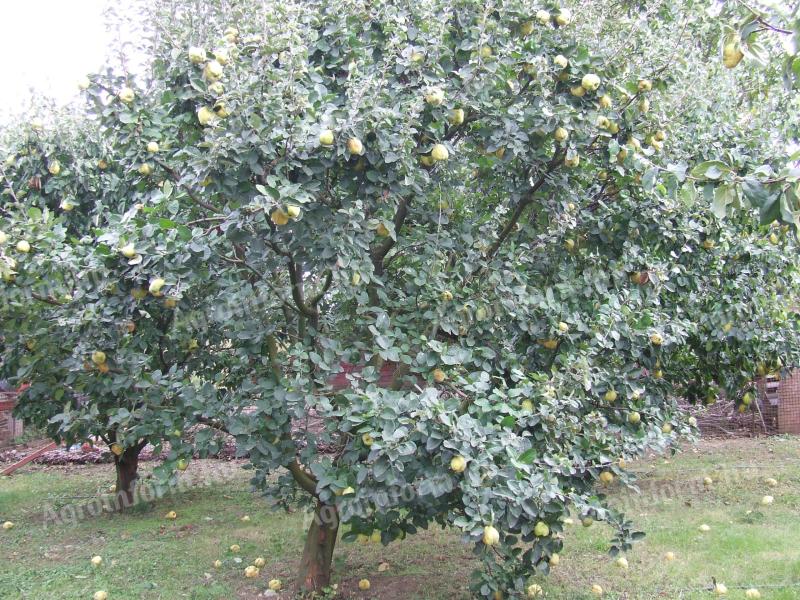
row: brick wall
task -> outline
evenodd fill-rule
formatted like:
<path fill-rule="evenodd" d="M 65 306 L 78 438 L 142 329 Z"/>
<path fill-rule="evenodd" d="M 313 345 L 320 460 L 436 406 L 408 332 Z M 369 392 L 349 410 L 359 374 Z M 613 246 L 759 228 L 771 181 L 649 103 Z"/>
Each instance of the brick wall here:
<path fill-rule="evenodd" d="M 23 430 L 22 422 L 12 417 L 12 412 L 16 399 L 16 393 L 0 392 L 0 447 L 8 445 L 14 438 L 22 434 Z"/>
<path fill-rule="evenodd" d="M 761 410 L 769 433 L 792 434 L 800 434 L 800 369 L 793 369 L 788 377 L 782 378 L 772 375 L 758 380 L 758 387 Z"/>
<path fill-rule="evenodd" d="M 778 393 L 779 397 L 778 414 L 778 433 L 800 434 L 800 369 L 792 371 L 791 376 L 781 381 Z"/>

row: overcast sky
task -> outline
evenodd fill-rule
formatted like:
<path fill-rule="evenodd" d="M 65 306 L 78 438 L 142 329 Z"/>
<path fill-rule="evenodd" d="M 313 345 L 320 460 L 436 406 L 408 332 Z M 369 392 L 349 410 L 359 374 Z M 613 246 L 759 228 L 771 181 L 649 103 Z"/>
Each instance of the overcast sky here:
<path fill-rule="evenodd" d="M 0 85 L 0 121 L 8 111 L 15 113 L 25 109 L 31 88 L 53 96 L 60 102 L 65 102 L 78 93 L 77 81 L 88 72 L 97 70 L 102 64 L 110 39 L 104 28 L 102 13 L 106 0 L 0 0 L 2 4 L 2 16 L 0 20 L 0 54 L 3 58 L 3 76 Z"/>

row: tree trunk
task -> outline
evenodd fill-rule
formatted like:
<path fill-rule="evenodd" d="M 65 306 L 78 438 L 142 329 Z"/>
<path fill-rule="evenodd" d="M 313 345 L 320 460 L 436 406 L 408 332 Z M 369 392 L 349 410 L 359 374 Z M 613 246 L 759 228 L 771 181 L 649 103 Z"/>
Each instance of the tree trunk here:
<path fill-rule="evenodd" d="M 334 549 L 336 543 L 339 525 L 338 514 L 335 506 L 327 505 L 318 505 L 308 532 L 299 571 L 299 580 L 303 591 L 320 591 L 331 583 L 331 568 Z"/>
<path fill-rule="evenodd" d="M 138 473 L 138 467 L 139 455 L 143 446 L 141 443 L 127 449 L 120 455 L 114 457 L 116 473 L 116 504 L 117 510 L 121 511 L 133 505 L 135 499 L 134 494 L 134 488 Z"/>

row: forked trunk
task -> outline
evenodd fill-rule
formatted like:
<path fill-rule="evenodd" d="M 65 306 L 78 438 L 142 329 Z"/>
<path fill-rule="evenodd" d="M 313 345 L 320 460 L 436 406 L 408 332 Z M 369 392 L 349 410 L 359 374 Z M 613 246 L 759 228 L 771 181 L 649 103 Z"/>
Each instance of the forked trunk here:
<path fill-rule="evenodd" d="M 314 517 L 308 532 L 299 571 L 299 579 L 301 587 L 304 591 L 320 591 L 331 583 L 331 569 L 333 554 L 337 538 L 339 522 L 338 513 L 335 506 L 325 505 L 318 505 L 314 513 Z"/>
<path fill-rule="evenodd" d="M 125 450 L 121 455 L 114 457 L 116 473 L 116 504 L 117 510 L 121 511 L 133 505 L 135 498 L 134 494 L 135 490 L 135 482 L 137 478 L 139 455 L 143 446 L 138 444 Z"/>

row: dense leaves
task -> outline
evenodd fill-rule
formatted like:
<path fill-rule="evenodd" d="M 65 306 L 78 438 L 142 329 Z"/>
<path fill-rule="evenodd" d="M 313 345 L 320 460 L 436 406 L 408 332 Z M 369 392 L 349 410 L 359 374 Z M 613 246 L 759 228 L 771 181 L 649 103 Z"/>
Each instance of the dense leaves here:
<path fill-rule="evenodd" d="M 549 570 L 566 514 L 609 522 L 618 530 L 611 551 L 625 551 L 641 534 L 605 500 L 604 489 L 616 480 L 632 483 L 625 461 L 692 434 L 676 400 L 709 401 L 721 393 L 741 396 L 756 374 L 796 363 L 799 346 L 793 308 L 797 266 L 790 170 L 778 171 L 795 118 L 748 96 L 750 124 L 741 125 L 738 104 L 717 102 L 740 85 L 719 62 L 720 25 L 701 5 L 665 3 L 615 9 L 543 7 L 540 15 L 527 4 L 439 0 L 411 6 L 397 2 L 237 3 L 234 8 L 191 3 L 158 3 L 141 51 L 153 60 L 146 74 L 116 71 L 90 76 L 85 114 L 64 131 L 26 127 L 10 132 L 4 210 L 4 367 L 8 376 L 33 383 L 19 410 L 68 440 L 112 430 L 118 440 L 164 439 L 190 422 L 230 432 L 254 466 L 254 481 L 275 503 L 307 502 L 349 524 L 343 538 L 396 540 L 434 523 L 459 528 L 488 565 L 474 583 L 479 595 L 521 594 L 531 573 Z M 747 62 L 741 82 L 791 98 L 769 69 Z M 328 583 L 330 560 L 317 571 L 305 562 L 300 584 L 311 589 Z M 683 91 L 700 69 L 707 77 L 688 99 Z M 96 350 L 106 353 L 107 374 L 90 363 Z M 194 441 L 204 451 L 214 438 L 209 428 Z M 23 237 L 33 246 L 29 254 L 13 249 Z"/>

